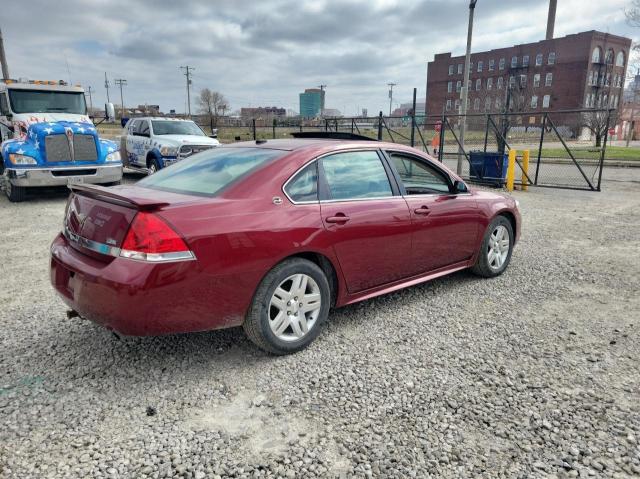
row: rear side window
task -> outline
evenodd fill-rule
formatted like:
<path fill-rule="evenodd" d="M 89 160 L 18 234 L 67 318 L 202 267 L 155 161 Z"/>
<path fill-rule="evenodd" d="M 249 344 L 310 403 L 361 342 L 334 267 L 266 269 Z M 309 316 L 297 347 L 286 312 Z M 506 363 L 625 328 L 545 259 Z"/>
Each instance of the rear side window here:
<path fill-rule="evenodd" d="M 314 161 L 313 163 L 305 167 L 292 178 L 287 184 L 285 188 L 285 192 L 293 202 L 308 202 L 310 201 L 318 202 L 317 178 L 317 162 Z"/>
<path fill-rule="evenodd" d="M 258 148 L 221 148 L 212 149 L 181 161 L 169 167 L 164 168 L 153 175 L 145 178 L 137 183 L 139 186 L 171 192 L 207 196 L 214 196 L 224 189 L 268 162 L 284 155 L 287 151 Z"/>
<path fill-rule="evenodd" d="M 359 151 L 340 153 L 322 158 L 322 166 L 328 187 L 330 199 L 337 200 L 342 200 L 366 198 L 375 198 L 393 196 L 391 186 L 385 169 L 376 151 Z"/>
<path fill-rule="evenodd" d="M 391 159 L 400 177 L 408 195 L 449 193 L 449 181 L 443 173 L 425 162 L 412 157 L 394 153 L 390 153 Z"/>

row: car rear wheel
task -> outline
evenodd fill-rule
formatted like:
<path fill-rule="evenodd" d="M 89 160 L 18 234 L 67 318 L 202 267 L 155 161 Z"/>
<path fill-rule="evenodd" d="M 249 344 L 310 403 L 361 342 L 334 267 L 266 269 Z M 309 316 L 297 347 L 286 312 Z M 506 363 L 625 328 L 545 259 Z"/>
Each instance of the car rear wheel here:
<path fill-rule="evenodd" d="M 514 235 L 512 226 L 509 220 L 503 216 L 497 216 L 486 229 L 476 263 L 472 268 L 472 271 L 479 276 L 490 278 L 502 274 L 509 264 L 512 253 L 514 241 Z"/>
<path fill-rule="evenodd" d="M 316 264 L 301 258 L 293 258 L 280 263 L 267 274 L 256 291 L 253 301 L 243 326 L 248 338 L 262 349 L 268 352 L 280 355 L 293 353 L 305 348 L 318 336 L 322 324 L 328 316 L 331 295 L 328 281 L 324 273 Z"/>

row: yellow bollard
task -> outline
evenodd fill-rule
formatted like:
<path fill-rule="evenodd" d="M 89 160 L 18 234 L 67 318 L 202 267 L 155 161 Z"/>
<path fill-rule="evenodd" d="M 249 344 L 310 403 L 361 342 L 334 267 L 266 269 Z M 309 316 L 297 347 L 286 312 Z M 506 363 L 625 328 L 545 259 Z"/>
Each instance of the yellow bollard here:
<path fill-rule="evenodd" d="M 516 150 L 512 149 L 509 151 L 508 164 L 506 179 L 506 186 L 508 191 L 514 191 L 515 170 Z"/>
<path fill-rule="evenodd" d="M 529 169 L 530 150 L 524 150 L 522 157 L 522 167 L 523 171 L 521 179 L 522 183 L 522 191 L 528 191 L 528 181 L 527 177 Z"/>

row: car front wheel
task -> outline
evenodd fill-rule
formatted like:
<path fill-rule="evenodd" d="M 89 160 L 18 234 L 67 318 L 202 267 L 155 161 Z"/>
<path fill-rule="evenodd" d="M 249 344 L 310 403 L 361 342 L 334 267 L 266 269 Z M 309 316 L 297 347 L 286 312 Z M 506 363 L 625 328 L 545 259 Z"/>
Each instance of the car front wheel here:
<path fill-rule="evenodd" d="M 262 349 L 268 352 L 280 355 L 293 353 L 305 348 L 318 336 L 322 324 L 327 318 L 330 306 L 330 289 L 328 281 L 322 269 L 310 261 L 300 258 L 292 258 L 281 263 L 272 269 L 260 283 L 243 326 L 248 338 Z"/>
<path fill-rule="evenodd" d="M 479 276 L 490 278 L 502 274 L 509 264 L 512 253 L 514 242 L 514 234 L 512 226 L 509 220 L 503 216 L 497 216 L 486 229 L 479 254 L 475 264 L 472 268 L 472 271 Z"/>

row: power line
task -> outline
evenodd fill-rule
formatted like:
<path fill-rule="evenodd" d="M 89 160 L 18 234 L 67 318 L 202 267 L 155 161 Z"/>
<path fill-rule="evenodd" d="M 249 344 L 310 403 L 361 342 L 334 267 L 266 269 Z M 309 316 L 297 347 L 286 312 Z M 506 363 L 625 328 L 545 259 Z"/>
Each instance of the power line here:
<path fill-rule="evenodd" d="M 121 118 L 125 117 L 124 116 L 124 111 L 123 90 L 123 86 L 127 86 L 127 80 L 125 79 L 114 79 L 114 84 L 119 85 L 120 89 L 121 99 Z"/>
<path fill-rule="evenodd" d="M 191 113 L 190 92 L 190 86 L 192 82 L 191 79 L 191 72 L 196 69 L 195 68 L 187 65 L 188 66 L 180 66 L 179 68 L 185 71 L 184 75 L 186 76 L 187 101 L 188 109 L 188 116 L 191 117 Z"/>

